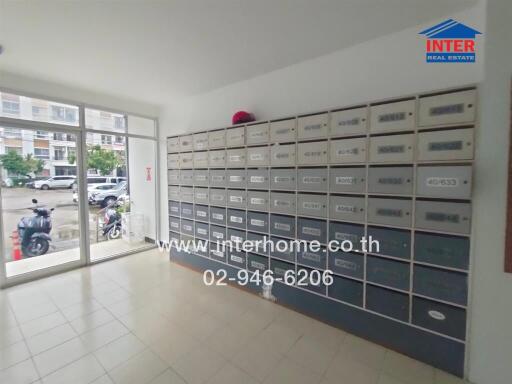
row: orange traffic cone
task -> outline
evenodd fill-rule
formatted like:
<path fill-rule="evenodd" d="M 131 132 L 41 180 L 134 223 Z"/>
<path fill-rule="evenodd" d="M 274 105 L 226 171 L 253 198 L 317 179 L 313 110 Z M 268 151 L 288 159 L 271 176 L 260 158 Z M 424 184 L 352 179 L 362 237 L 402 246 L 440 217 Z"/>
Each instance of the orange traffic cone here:
<path fill-rule="evenodd" d="M 12 259 L 16 261 L 17 260 L 21 260 L 22 258 L 22 254 L 21 254 L 19 238 L 18 231 L 14 230 L 11 237 L 12 239 L 12 246 L 13 244 L 12 253 Z"/>

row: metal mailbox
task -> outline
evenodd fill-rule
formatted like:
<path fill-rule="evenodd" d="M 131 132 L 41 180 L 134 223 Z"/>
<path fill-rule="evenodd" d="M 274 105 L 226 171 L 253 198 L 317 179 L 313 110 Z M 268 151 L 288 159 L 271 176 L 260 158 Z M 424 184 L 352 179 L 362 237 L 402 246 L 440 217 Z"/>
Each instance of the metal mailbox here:
<path fill-rule="evenodd" d="M 269 217 L 268 213 L 257 212 L 253 212 L 249 211 L 247 214 L 247 230 L 251 230 L 254 231 L 267 233 L 269 229 Z"/>
<path fill-rule="evenodd" d="M 368 241 L 368 248 L 372 248 L 367 250 L 371 253 L 374 253 L 406 259 L 410 259 L 411 255 L 411 232 L 407 230 L 393 229 L 389 228 L 373 227 L 369 226 L 367 231 Z M 378 241 L 378 249 L 376 244 L 370 245 L 370 241 Z"/>
<path fill-rule="evenodd" d="M 314 252 L 310 250 L 305 250 L 301 249 L 301 250 L 297 252 L 297 263 L 303 265 L 317 269 L 325 270 L 327 265 L 327 253 L 325 248 L 322 248 L 318 251 Z"/>
<path fill-rule="evenodd" d="M 182 218 L 193 219 L 194 217 L 194 211 L 193 207 L 194 207 L 192 203 L 188 203 L 182 202 L 180 206 L 180 213 Z"/>
<path fill-rule="evenodd" d="M 169 219 L 169 229 L 172 231 L 180 232 L 180 219 L 177 217 L 170 216 Z"/>
<path fill-rule="evenodd" d="M 415 251 L 415 260 L 422 262 L 453 268 L 462 269 L 469 269 L 469 255 L 470 247 L 468 238 L 437 234 L 416 232 L 414 245 Z"/>
<path fill-rule="evenodd" d="M 253 253 L 247 253 L 247 267 L 249 271 L 253 272 L 258 271 L 262 273 L 263 272 L 268 269 L 269 262 L 269 258 L 265 256 L 263 256 Z"/>
<path fill-rule="evenodd" d="M 353 135 L 364 135 L 367 133 L 368 125 L 368 110 L 366 106 L 361 108 L 358 108 L 333 112 L 331 114 L 330 133 L 331 137 Z"/>
<path fill-rule="evenodd" d="M 299 140 L 309 139 L 313 139 L 326 138 L 329 132 L 328 121 L 328 113 L 312 115 L 298 118 L 298 128 L 297 128 Z"/>
<path fill-rule="evenodd" d="M 180 167 L 182 169 L 192 169 L 193 167 L 193 153 L 191 152 L 187 152 L 189 153 L 180 153 L 180 159 L 179 157 Z"/>
<path fill-rule="evenodd" d="M 194 168 L 207 168 L 209 165 L 209 156 L 208 152 L 194 152 L 193 155 L 193 164 Z"/>
<path fill-rule="evenodd" d="M 193 145 L 194 151 L 198 151 L 207 150 L 208 148 L 208 134 L 209 133 L 206 132 L 202 133 L 198 133 L 193 135 Z"/>
<path fill-rule="evenodd" d="M 183 185 L 180 189 L 180 199 L 181 201 L 190 202 L 194 202 L 194 192 L 193 187 L 183 187 Z"/>
<path fill-rule="evenodd" d="M 180 152 L 185 152 L 194 150 L 193 149 L 193 144 L 192 135 L 188 135 L 184 136 L 181 136 L 179 139 L 179 144 Z"/>
<path fill-rule="evenodd" d="M 209 225 L 206 223 L 196 222 L 195 225 L 195 229 L 194 234 L 196 238 L 205 239 L 203 240 L 208 240 L 209 236 Z"/>
<path fill-rule="evenodd" d="M 410 265 L 408 262 L 404 262 L 372 256 L 367 256 L 366 271 L 366 279 L 377 284 L 408 291 L 410 286 Z"/>
<path fill-rule="evenodd" d="M 209 192 L 208 188 L 199 187 L 195 187 L 197 188 L 194 188 L 194 201 L 197 205 L 197 203 L 202 204 L 208 204 L 209 202 Z"/>
<path fill-rule="evenodd" d="M 322 165 L 327 164 L 328 160 L 328 141 L 317 141 L 319 142 L 297 143 L 297 161 L 298 165 Z"/>
<path fill-rule="evenodd" d="M 301 191 L 323 192 L 327 192 L 328 176 L 328 168 L 302 168 L 297 170 L 297 189 Z"/>
<path fill-rule="evenodd" d="M 271 192 L 270 201 L 270 212 L 277 213 L 292 214 L 296 214 L 296 197 L 295 193 L 289 193 Z"/>
<path fill-rule="evenodd" d="M 228 169 L 226 172 L 227 184 L 228 187 L 233 188 L 246 188 L 247 184 L 246 177 L 246 171 L 245 169 L 239 170 Z"/>
<path fill-rule="evenodd" d="M 269 166 L 269 146 L 261 146 L 259 147 L 253 147 L 247 148 L 247 166 Z"/>
<path fill-rule="evenodd" d="M 364 225 L 353 224 L 339 223 L 330 221 L 329 226 L 329 241 L 335 241 L 342 242 L 346 241 L 351 242 L 354 251 L 359 251 L 361 248 L 361 241 L 365 234 Z"/>
<path fill-rule="evenodd" d="M 231 128 L 226 130 L 226 143 L 227 147 L 231 147 L 244 146 L 245 144 L 245 127 L 238 127 L 236 128 Z"/>
<path fill-rule="evenodd" d="M 268 255 L 270 247 L 265 242 L 265 240 L 268 240 L 268 235 L 263 235 L 258 233 L 248 232 L 247 233 L 247 240 L 252 242 L 253 245 L 254 243 L 253 252 Z"/>
<path fill-rule="evenodd" d="M 408 199 L 375 198 L 368 198 L 368 215 L 367 220 L 371 223 L 382 224 L 394 226 L 410 227 L 412 222 L 412 201 Z"/>
<path fill-rule="evenodd" d="M 289 120 L 274 121 L 270 123 L 270 143 L 279 142 L 294 142 L 296 139 L 296 119 L 287 119 Z"/>
<path fill-rule="evenodd" d="M 210 207 L 210 212 L 209 217 L 210 215 L 210 221 L 212 224 L 216 224 L 225 226 L 227 221 L 226 216 L 227 218 L 226 210 L 225 208 L 215 207 Z"/>
<path fill-rule="evenodd" d="M 324 220 L 309 219 L 300 217 L 297 217 L 297 223 L 298 233 L 297 238 L 304 240 L 311 241 L 316 240 L 321 243 L 325 244 L 327 239 L 327 222 Z"/>
<path fill-rule="evenodd" d="M 403 101 L 372 106 L 370 110 L 371 121 L 370 124 L 370 131 L 373 133 L 388 132 L 414 130 L 415 125 L 415 100 L 406 100 L 408 101 Z"/>
<path fill-rule="evenodd" d="M 168 184 L 171 185 L 179 185 L 180 183 L 180 171 L 178 170 L 168 170 Z"/>
<path fill-rule="evenodd" d="M 417 297 L 413 297 L 412 316 L 412 323 L 421 327 L 462 340 L 466 339 L 466 310 L 461 308 L 452 306 L 434 301 Z"/>
<path fill-rule="evenodd" d="M 299 215 L 303 215 L 319 217 L 327 217 L 327 196 L 325 195 L 309 194 L 299 193 L 297 197 L 297 211 Z"/>
<path fill-rule="evenodd" d="M 167 138 L 167 153 L 174 153 L 179 152 L 179 137 L 170 137 L 172 138 Z"/>
<path fill-rule="evenodd" d="M 416 187 L 416 194 L 420 196 L 459 199 L 469 199 L 471 196 L 472 174 L 472 166 L 421 166 L 417 168 Z"/>
<path fill-rule="evenodd" d="M 168 154 L 167 157 L 167 165 L 168 169 L 179 169 L 180 167 L 180 154 Z"/>
<path fill-rule="evenodd" d="M 269 123 L 262 123 L 264 124 L 249 125 L 246 127 L 247 133 L 247 145 L 267 144 L 269 139 Z"/>
<path fill-rule="evenodd" d="M 419 105 L 419 126 L 430 126 L 444 124 L 453 124 L 470 123 L 475 120 L 476 102 L 476 90 L 465 91 L 438 95 L 420 98 Z"/>
<path fill-rule="evenodd" d="M 210 188 L 209 193 L 209 201 L 211 205 L 224 206 L 226 205 L 226 189 Z"/>
<path fill-rule="evenodd" d="M 286 244 L 290 244 L 290 240 L 271 236 L 270 238 L 270 242 L 273 243 L 274 247 L 270 248 L 269 252 L 271 257 L 292 262 L 295 263 L 295 248 Z"/>
<path fill-rule="evenodd" d="M 244 190 L 234 190 L 228 189 L 227 192 L 227 206 L 229 207 L 240 208 L 245 208 L 247 204 L 247 192 Z"/>
<path fill-rule="evenodd" d="M 231 227 L 243 229 L 246 229 L 246 223 L 247 219 L 246 215 L 246 211 L 242 210 L 233 209 L 229 208 L 227 211 L 227 225 Z"/>
<path fill-rule="evenodd" d="M 365 218 L 365 198 L 363 197 L 341 196 L 331 195 L 329 205 L 329 217 L 336 220 L 358 222 L 364 222 Z"/>
<path fill-rule="evenodd" d="M 346 139 L 334 140 L 330 142 L 330 164 L 363 163 L 366 161 L 367 153 L 367 138 L 354 138 L 352 139 Z"/>
<path fill-rule="evenodd" d="M 375 163 L 406 162 L 412 162 L 414 157 L 414 134 L 408 134 L 406 135 L 401 135 L 379 136 L 370 138 L 370 148 L 369 161 Z"/>
<path fill-rule="evenodd" d="M 176 200 L 180 201 L 180 187 L 178 186 L 168 186 L 168 195 L 169 199 Z"/>
<path fill-rule="evenodd" d="M 205 205 L 201 205 L 195 204 L 194 209 L 194 216 L 195 220 L 203 221 L 204 222 L 208 222 L 210 217 L 209 214 L 209 207 Z"/>
<path fill-rule="evenodd" d="M 330 168 L 330 177 L 329 184 L 330 192 L 353 193 L 364 193 L 366 188 L 366 169 L 357 167 L 346 167 L 342 168 Z"/>
<path fill-rule="evenodd" d="M 271 158 L 270 162 L 271 166 L 294 166 L 296 162 L 296 144 L 287 144 L 283 145 L 279 144 L 276 144 L 271 147 L 270 154 L 271 152 Z"/>
<path fill-rule="evenodd" d="M 446 232 L 450 232 L 464 234 L 470 234 L 471 218 L 471 205 L 468 203 L 460 203 L 433 201 L 416 200 L 415 222 L 416 228 Z"/>
<path fill-rule="evenodd" d="M 328 268 L 337 274 L 362 279 L 364 278 L 364 255 L 356 253 L 350 252 L 337 251 L 335 252 L 329 252 L 328 261 Z"/>
<path fill-rule="evenodd" d="M 220 148 L 225 147 L 226 143 L 226 131 L 222 129 L 223 130 L 209 131 L 208 134 L 208 143 L 209 149 L 216 148 Z"/>
<path fill-rule="evenodd" d="M 180 234 L 175 232 L 169 231 L 169 241 L 174 247 L 178 244 L 180 243 Z"/>
<path fill-rule="evenodd" d="M 224 170 L 211 170 L 209 174 L 210 182 L 210 187 L 225 187 L 226 185 L 226 171 Z"/>
<path fill-rule="evenodd" d="M 247 188 L 258 189 L 269 189 L 269 173 L 268 169 L 248 169 L 247 172 Z"/>
<path fill-rule="evenodd" d="M 180 226 L 181 233 L 190 235 L 194 235 L 194 221 L 190 220 L 186 220 L 182 219 L 181 222 L 181 228 Z"/>
<path fill-rule="evenodd" d="M 423 296 L 431 297 L 436 299 L 461 305 L 466 305 L 468 296 L 468 277 L 466 273 L 450 271 L 419 265 L 414 265 L 413 282 L 413 292 Z"/>
<path fill-rule="evenodd" d="M 244 167 L 246 164 L 246 150 L 245 148 L 242 148 L 238 149 L 228 149 L 226 152 L 226 166 L 235 168 L 240 167 Z"/>
<path fill-rule="evenodd" d="M 210 258 L 216 260 L 224 262 L 228 261 L 227 260 L 227 252 L 221 248 L 217 248 L 216 244 L 210 242 L 209 246 L 210 252 L 209 251 Z"/>
<path fill-rule="evenodd" d="M 194 185 L 194 183 L 193 170 L 181 170 L 180 175 L 180 183 L 181 185 L 190 186 Z"/>
<path fill-rule="evenodd" d="M 297 185 L 296 184 L 296 171 L 294 168 L 282 169 L 276 169 L 274 168 L 270 170 L 270 189 L 277 190 L 295 190 Z"/>
<path fill-rule="evenodd" d="M 368 175 L 368 193 L 397 194 L 410 195 L 413 191 L 413 166 L 401 166 L 399 167 L 370 167 Z"/>
<path fill-rule="evenodd" d="M 358 306 L 363 307 L 363 296 L 364 288 L 363 283 L 358 281 L 343 277 L 334 276 L 333 280 L 333 284 L 328 287 L 328 295 L 332 298 Z"/>
<path fill-rule="evenodd" d="M 168 203 L 168 205 L 169 215 L 178 216 L 180 215 L 180 203 L 177 201 L 173 201 L 169 200 Z"/>
<path fill-rule="evenodd" d="M 295 238 L 295 217 L 279 215 L 275 214 L 270 214 L 270 233 L 273 235 L 284 236 L 290 238 Z"/>
<path fill-rule="evenodd" d="M 224 242 L 226 239 L 226 228 L 222 226 L 212 225 L 210 225 L 209 233 L 210 241 L 211 242 Z"/>
<path fill-rule="evenodd" d="M 472 127 L 465 129 L 459 129 L 438 131 L 420 132 L 418 135 L 418 161 L 424 161 L 449 160 L 471 160 L 474 156 L 474 131 Z"/>
<path fill-rule="evenodd" d="M 245 252 L 238 252 L 235 250 L 227 250 L 228 262 L 227 260 L 228 264 L 229 264 L 242 269 L 246 269 L 247 261 L 247 256 Z"/>
<path fill-rule="evenodd" d="M 366 308 L 370 310 L 392 318 L 398 319 L 405 322 L 409 321 L 409 295 L 404 293 L 399 292 L 379 287 L 367 284 L 366 289 Z"/>
<path fill-rule="evenodd" d="M 193 173 L 193 181 L 195 186 L 202 186 L 207 187 L 209 182 L 209 174 L 208 170 L 194 170 Z"/>
<path fill-rule="evenodd" d="M 269 191 L 247 191 L 247 208 L 257 210 L 264 211 L 268 211 L 269 207 Z"/>
<path fill-rule="evenodd" d="M 277 282 L 281 282 L 285 281 L 285 276 L 287 276 L 287 272 L 290 271 L 295 272 L 295 265 L 293 264 L 281 261 L 280 260 L 270 259 L 270 269 L 273 273 L 274 277 L 275 277 Z"/>
<path fill-rule="evenodd" d="M 217 167 L 224 168 L 226 164 L 226 151 L 224 150 L 214 150 L 216 151 L 212 151 L 208 152 L 209 156 L 209 158 L 208 163 L 209 167 Z"/>
<path fill-rule="evenodd" d="M 233 246 L 233 248 L 236 248 L 236 244 L 238 244 L 240 250 L 242 250 L 242 247 L 243 243 L 246 239 L 246 232 L 244 231 L 239 230 L 231 228 L 227 228 L 227 240 L 232 242 Z"/>

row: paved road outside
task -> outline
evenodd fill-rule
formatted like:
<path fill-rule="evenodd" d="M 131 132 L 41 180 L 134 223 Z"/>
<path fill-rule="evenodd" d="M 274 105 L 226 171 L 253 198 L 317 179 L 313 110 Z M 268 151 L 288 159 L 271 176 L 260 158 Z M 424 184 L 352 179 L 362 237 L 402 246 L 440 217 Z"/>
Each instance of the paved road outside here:
<path fill-rule="evenodd" d="M 35 197 L 40 204 L 48 208 L 56 208 L 52 213 L 52 223 L 53 227 L 51 233 L 52 241 L 49 253 L 78 247 L 80 234 L 78 221 L 79 217 L 78 212 L 78 203 L 73 202 L 73 192 L 69 189 L 63 189 L 49 190 L 45 191 L 25 188 L 2 188 L 1 192 L 4 232 L 5 250 L 6 260 L 11 260 L 12 250 L 12 233 L 17 227 L 19 221 L 22 217 L 34 215 L 29 208 L 33 207 L 31 200 Z M 89 215 L 90 239 L 91 243 L 103 240 L 101 236 L 96 236 L 96 220 L 99 207 L 94 206 L 90 206 Z"/>

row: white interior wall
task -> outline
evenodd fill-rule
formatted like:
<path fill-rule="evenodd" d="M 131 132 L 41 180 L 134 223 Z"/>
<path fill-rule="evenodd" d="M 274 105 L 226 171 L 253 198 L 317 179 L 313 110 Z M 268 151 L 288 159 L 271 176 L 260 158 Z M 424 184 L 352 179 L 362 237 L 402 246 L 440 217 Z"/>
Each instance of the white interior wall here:
<path fill-rule="evenodd" d="M 460 65 L 442 64 L 426 64 L 424 56 L 425 43 L 423 37 L 417 33 L 435 23 L 427 24 L 395 33 L 327 55 L 241 82 L 204 94 L 189 98 L 179 105 L 175 104 L 162 108 L 160 116 L 161 190 L 162 202 L 161 213 L 161 240 L 168 241 L 167 200 L 167 185 L 165 136 L 229 126 L 232 114 L 238 110 L 246 110 L 255 113 L 257 119 L 270 119 L 316 111 L 421 92 L 465 85 L 480 82 L 483 77 L 483 54 L 484 38 L 479 37 L 480 54 L 475 64 Z M 485 1 L 481 1 L 476 5 L 466 10 L 446 17 L 451 17 L 480 30 L 485 30 Z"/>
<path fill-rule="evenodd" d="M 512 384 L 512 274 L 504 274 L 504 253 L 507 187 L 507 159 L 511 113 L 511 102 L 512 52 L 510 48 L 512 39 L 512 2 L 508 0 L 488 0 L 485 59 L 485 79 L 482 84 L 480 93 L 481 123 L 476 140 L 475 183 L 474 193 L 472 246 L 473 264 L 469 361 L 469 381 L 480 384 Z"/>

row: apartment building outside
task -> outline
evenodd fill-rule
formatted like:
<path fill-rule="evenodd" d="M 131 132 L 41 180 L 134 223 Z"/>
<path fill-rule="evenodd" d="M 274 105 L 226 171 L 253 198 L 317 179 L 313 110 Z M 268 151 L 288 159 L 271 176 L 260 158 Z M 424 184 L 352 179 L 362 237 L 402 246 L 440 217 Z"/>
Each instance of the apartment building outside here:
<path fill-rule="evenodd" d="M 32 154 L 34 158 L 43 160 L 44 164 L 42 172 L 34 176 L 76 175 L 76 163 L 72 160 L 76 158 L 76 143 L 75 136 L 70 134 L 54 132 L 22 130 L 14 128 L 0 127 L 0 155 L 13 151 L 23 156 Z M 78 125 L 78 109 L 73 106 L 5 93 L 1 93 L 0 115 L 19 119 L 71 125 Z M 118 114 L 90 109 L 86 109 L 85 119 L 87 128 L 112 131 L 114 134 L 93 133 L 87 132 L 86 145 L 98 145 L 104 149 L 116 151 L 121 159 L 125 159 L 125 140 L 123 136 L 115 135 L 115 131 L 122 132 L 125 128 L 125 116 Z M 112 172 L 112 176 L 126 176 L 126 170 L 123 166 Z M 89 169 L 87 174 L 94 175 L 98 174 L 96 169 Z M 13 176 L 2 170 L 2 178 Z"/>

